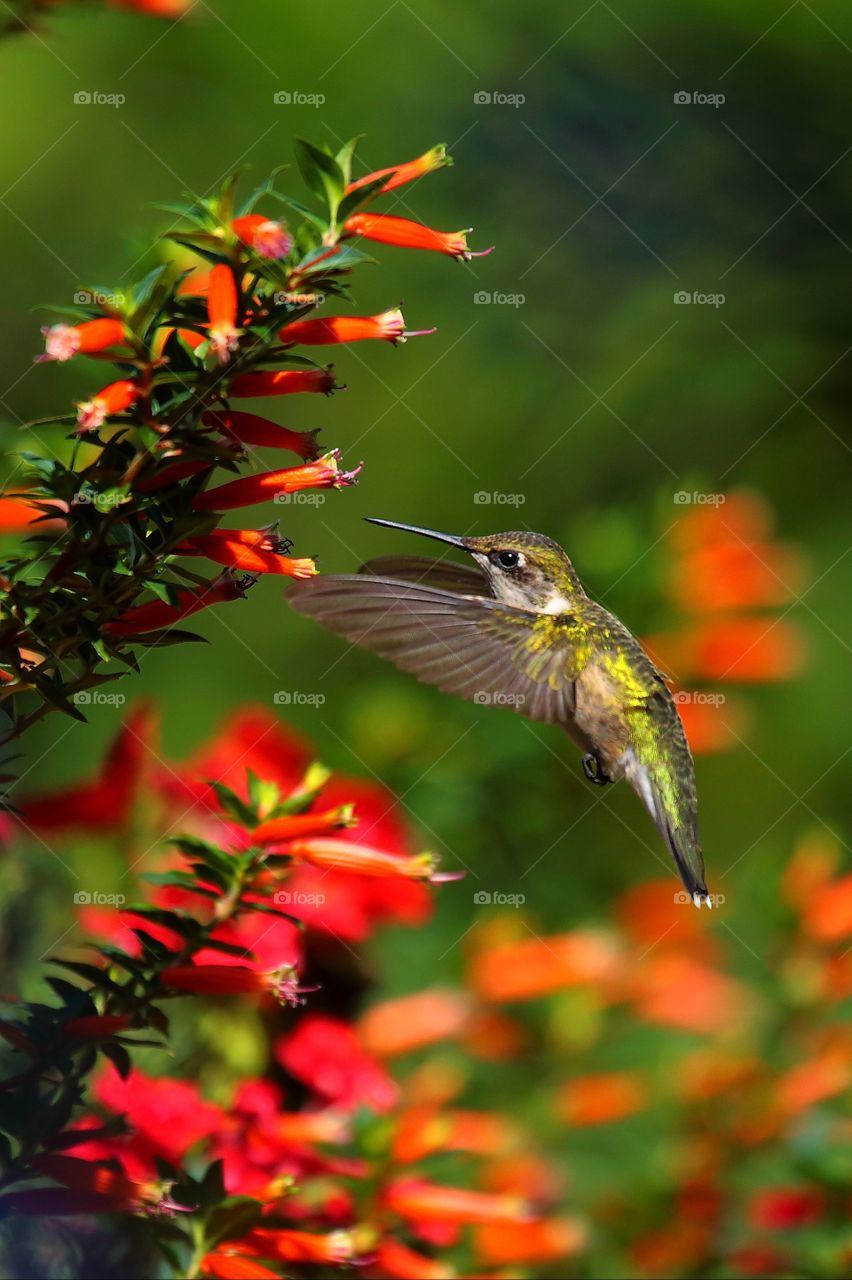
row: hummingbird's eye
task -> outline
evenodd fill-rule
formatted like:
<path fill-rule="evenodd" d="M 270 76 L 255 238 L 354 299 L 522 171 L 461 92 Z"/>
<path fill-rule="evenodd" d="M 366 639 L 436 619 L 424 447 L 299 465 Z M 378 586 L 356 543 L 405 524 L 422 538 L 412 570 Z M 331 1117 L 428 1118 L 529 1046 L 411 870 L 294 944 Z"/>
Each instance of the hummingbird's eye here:
<path fill-rule="evenodd" d="M 521 558 L 518 552 L 510 550 L 496 552 L 493 557 L 494 561 L 502 568 L 507 569 L 513 569 L 519 566 Z"/>

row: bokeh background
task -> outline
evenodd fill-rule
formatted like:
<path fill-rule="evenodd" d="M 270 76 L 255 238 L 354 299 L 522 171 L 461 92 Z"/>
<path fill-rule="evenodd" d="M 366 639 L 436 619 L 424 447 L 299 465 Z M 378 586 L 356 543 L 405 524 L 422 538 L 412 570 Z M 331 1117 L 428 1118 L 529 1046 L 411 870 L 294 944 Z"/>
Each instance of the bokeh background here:
<path fill-rule="evenodd" d="M 126 13 L 57 12 L 44 39 L 24 36 L 0 47 L 8 125 L 0 158 L 0 224 L 6 248 L 0 305 L 5 443 L 10 452 L 34 446 L 19 423 L 51 414 L 93 389 L 86 367 L 36 366 L 40 301 L 71 305 L 79 287 L 122 288 L 166 217 L 154 205 L 208 190 L 243 163 L 257 180 L 290 159 L 294 134 L 333 144 L 362 131 L 361 171 L 401 161 L 446 140 L 456 165 L 402 192 L 394 211 L 446 230 L 473 224 L 472 246 L 496 251 L 467 265 L 387 248 L 356 281 L 356 310 L 370 314 L 405 299 L 408 324 L 438 331 L 398 349 L 364 345 L 334 354 L 346 393 L 276 411 L 289 427 L 318 427 L 349 464 L 366 463 L 358 488 L 277 509 L 283 532 L 327 571 L 351 571 L 368 556 L 427 547 L 360 521 L 371 514 L 468 534 L 531 527 L 563 543 L 590 591 L 642 636 L 671 635 L 689 622 L 677 571 L 680 522 L 720 496 L 757 495 L 785 552 L 776 607 L 756 612 L 784 643 L 780 656 L 743 667 L 685 661 L 681 682 L 726 696 L 697 769 L 709 886 L 727 899 L 715 925 L 738 973 L 771 1005 L 782 1000 L 778 935 L 790 912 L 778 881 L 797 843 L 814 837 L 842 853 L 849 833 L 852 577 L 849 531 L 852 224 L 852 13 L 837 0 L 786 5 L 697 0 L 674 18 L 671 5 L 493 1 L 484 10 L 428 0 L 361 6 L 328 0 L 318 9 L 270 0 L 210 0 L 166 27 Z M 140 677 L 120 690 L 160 701 L 164 752 L 173 759 L 194 749 L 234 707 L 250 702 L 278 712 L 312 739 L 325 762 L 393 786 L 422 842 L 469 876 L 442 891 L 435 918 L 424 930 L 389 929 L 370 942 L 368 960 L 387 994 L 460 977 L 467 931 L 490 913 L 476 894 L 524 894 L 524 920 L 542 934 L 604 918 L 626 887 L 667 875 L 650 824 L 625 786 L 601 796 L 583 780 L 576 750 L 558 734 L 504 712 L 452 702 L 290 615 L 275 581 L 262 581 L 246 600 L 198 621 L 210 645 L 146 652 Z M 94 707 L 88 727 L 50 718 L 27 741 L 26 788 L 63 784 L 92 771 L 123 709 Z M 645 1117 L 580 1142 L 578 1198 L 618 1160 L 638 1172 L 658 1121 Z M 498 1097 L 535 1088 L 537 1066 L 494 1067 L 485 1088 Z M 591 1055 L 598 1065 L 631 1059 L 635 1046 L 601 1042 Z M 124 95 L 119 106 L 74 101 L 79 93 Z M 37 428 L 42 446 L 65 449 L 57 427 Z M 56 912 L 33 924 L 52 943 Z"/>

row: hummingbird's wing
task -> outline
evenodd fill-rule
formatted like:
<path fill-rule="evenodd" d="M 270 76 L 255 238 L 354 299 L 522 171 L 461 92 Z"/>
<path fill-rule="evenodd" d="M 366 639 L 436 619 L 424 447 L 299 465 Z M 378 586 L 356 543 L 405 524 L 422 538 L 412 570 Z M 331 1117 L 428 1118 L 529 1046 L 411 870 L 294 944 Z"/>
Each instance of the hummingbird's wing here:
<path fill-rule="evenodd" d="M 293 583 L 287 597 L 296 611 L 309 616 L 352 643 L 365 647 L 445 692 L 482 704 L 509 707 L 533 720 L 564 724 L 574 717 L 574 681 L 579 670 L 571 619 L 544 615 L 477 596 L 464 596 L 421 584 L 367 574 L 323 575 Z"/>
<path fill-rule="evenodd" d="M 369 560 L 358 569 L 359 574 L 368 574 L 436 587 L 445 590 L 467 595 L 491 596 L 491 589 L 486 575 L 473 566 L 461 565 L 448 561 L 415 556 L 388 555 Z"/>

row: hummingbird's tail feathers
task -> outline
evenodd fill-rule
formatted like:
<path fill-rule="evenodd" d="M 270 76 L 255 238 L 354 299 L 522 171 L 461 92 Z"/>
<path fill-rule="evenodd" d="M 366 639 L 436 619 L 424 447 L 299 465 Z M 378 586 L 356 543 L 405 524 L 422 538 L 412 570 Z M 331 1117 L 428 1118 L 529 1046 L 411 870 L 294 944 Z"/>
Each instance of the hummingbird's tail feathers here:
<path fill-rule="evenodd" d="M 695 821 L 687 815 L 684 821 L 677 822 L 666 800 L 667 789 L 663 780 L 656 776 L 651 768 L 640 763 L 630 749 L 624 760 L 625 777 L 643 802 L 668 847 L 685 888 L 697 908 L 704 900 L 712 908 L 712 904 L 705 880 L 705 871 Z"/>
<path fill-rule="evenodd" d="M 358 573 L 396 579 L 401 581 L 429 586 L 466 595 L 493 596 L 487 576 L 474 566 L 460 565 L 448 560 L 437 560 L 426 557 L 393 555 L 386 555 L 368 561 L 359 568 Z"/>

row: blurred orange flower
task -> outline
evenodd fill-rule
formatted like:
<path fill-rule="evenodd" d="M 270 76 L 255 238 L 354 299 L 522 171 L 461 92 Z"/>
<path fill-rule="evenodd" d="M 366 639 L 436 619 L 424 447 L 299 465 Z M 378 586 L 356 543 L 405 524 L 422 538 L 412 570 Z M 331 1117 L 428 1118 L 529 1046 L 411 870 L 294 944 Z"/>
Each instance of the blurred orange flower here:
<path fill-rule="evenodd" d="M 559 1119 L 573 1126 L 589 1126 L 615 1121 L 634 1114 L 646 1108 L 649 1100 L 648 1088 L 637 1074 L 624 1071 L 584 1075 L 569 1081 L 558 1090 L 555 1100 L 555 1110 Z"/>
<path fill-rule="evenodd" d="M 608 931 L 587 929 L 543 938 L 532 937 L 522 942 L 498 945 L 473 957 L 469 972 L 469 984 L 483 998 L 500 1002 L 533 998 L 573 985 L 604 982 L 616 976 L 620 968 L 620 950 L 616 937 Z"/>

